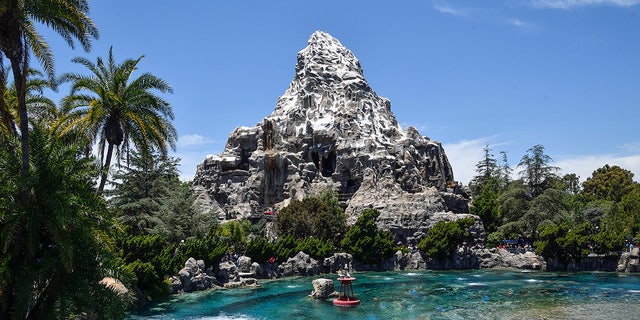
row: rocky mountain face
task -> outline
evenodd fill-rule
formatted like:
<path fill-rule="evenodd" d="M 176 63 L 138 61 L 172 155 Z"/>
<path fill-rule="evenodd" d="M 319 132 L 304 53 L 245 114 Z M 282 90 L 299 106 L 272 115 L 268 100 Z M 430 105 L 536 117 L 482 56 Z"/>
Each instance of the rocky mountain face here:
<path fill-rule="evenodd" d="M 390 101 L 377 95 L 365 80 L 361 66 L 356 57 L 336 39 L 326 33 L 318 31 L 311 35 L 307 47 L 298 53 L 294 79 L 284 94 L 278 100 L 273 112 L 253 127 L 238 127 L 230 135 L 224 151 L 219 155 L 207 157 L 198 167 L 193 183 L 200 205 L 217 213 L 220 220 L 256 217 L 287 205 L 291 199 L 301 199 L 328 189 L 337 190 L 350 222 L 355 221 L 364 208 L 376 207 L 382 212 L 378 220 L 379 226 L 397 234 L 402 241 L 420 238 L 429 227 L 441 219 L 454 220 L 468 215 L 468 197 L 454 180 L 453 171 L 441 144 L 421 135 L 413 126 L 403 131 L 392 112 Z M 475 229 L 479 238 L 483 230 L 480 221 Z"/>

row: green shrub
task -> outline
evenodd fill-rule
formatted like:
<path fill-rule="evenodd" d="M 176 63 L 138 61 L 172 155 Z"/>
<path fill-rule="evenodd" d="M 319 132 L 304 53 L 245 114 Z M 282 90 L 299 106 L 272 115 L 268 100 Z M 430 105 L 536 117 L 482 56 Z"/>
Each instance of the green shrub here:
<path fill-rule="evenodd" d="M 395 248 L 395 236 L 391 233 L 387 231 L 380 231 L 375 223 L 376 218 L 381 214 L 376 209 L 366 209 L 358 219 L 355 224 L 350 227 L 341 242 L 342 247 L 354 256 L 354 258 L 364 263 L 371 264 L 377 264 L 393 255 Z"/>
<path fill-rule="evenodd" d="M 428 231 L 423 239 L 419 242 L 418 247 L 428 256 L 435 259 L 444 259 L 452 256 L 456 248 L 465 241 L 470 241 L 472 240 L 467 230 L 475 222 L 473 218 L 466 218 L 455 221 L 441 221 L 437 223 Z"/>
<path fill-rule="evenodd" d="M 330 241 L 324 241 L 320 239 L 313 237 L 308 237 L 297 243 L 298 244 L 295 251 L 298 252 L 302 251 L 308 254 L 313 258 L 317 260 L 325 258 L 329 256 L 333 253 L 333 243 Z"/>

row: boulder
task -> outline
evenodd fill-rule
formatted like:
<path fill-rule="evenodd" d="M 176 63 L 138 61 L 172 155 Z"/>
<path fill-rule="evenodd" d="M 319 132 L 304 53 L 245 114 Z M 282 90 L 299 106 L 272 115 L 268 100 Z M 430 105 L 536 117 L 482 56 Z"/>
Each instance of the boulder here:
<path fill-rule="evenodd" d="M 620 257 L 617 268 L 617 272 L 640 272 L 640 248 L 635 247 L 628 252 L 624 252 Z"/>
<path fill-rule="evenodd" d="M 233 281 L 225 283 L 224 283 L 223 287 L 226 289 L 234 288 L 249 287 L 259 287 L 258 281 L 254 278 L 241 278 L 241 279 L 237 281 Z"/>
<path fill-rule="evenodd" d="M 393 270 L 399 271 L 400 270 L 426 270 L 426 261 L 424 256 L 419 252 L 412 252 L 404 253 L 400 250 L 395 253 L 393 260 Z"/>
<path fill-rule="evenodd" d="M 262 268 L 260 264 L 256 262 L 253 262 L 251 265 L 250 270 L 249 272 L 255 275 L 261 274 L 262 272 Z"/>
<path fill-rule="evenodd" d="M 252 259 L 249 257 L 243 255 L 238 258 L 237 263 L 238 263 L 237 268 L 238 268 L 240 273 L 251 273 Z"/>
<path fill-rule="evenodd" d="M 171 287 L 173 293 L 199 291 L 209 289 L 215 287 L 218 283 L 212 272 L 210 270 L 206 270 L 205 264 L 203 260 L 197 260 L 191 257 L 185 262 L 185 266 L 179 271 L 177 276 L 170 277 Z"/>
<path fill-rule="evenodd" d="M 470 250 L 477 260 L 477 267 L 482 269 L 487 268 L 510 268 L 534 270 L 547 271 L 547 264 L 544 258 L 535 254 L 534 252 L 528 251 L 524 253 L 514 254 L 506 250 L 498 248 L 489 249 L 483 248 L 481 249 L 470 249 Z"/>
<path fill-rule="evenodd" d="M 281 269 L 278 264 L 274 262 L 274 263 L 269 262 L 262 265 L 260 265 L 260 268 L 261 272 L 256 274 L 259 274 L 261 278 L 269 278 L 267 279 L 279 278 L 283 276 Z"/>
<path fill-rule="evenodd" d="M 318 262 L 307 254 L 301 251 L 292 258 L 290 258 L 284 263 L 279 265 L 280 272 L 282 276 L 309 276 L 318 275 L 320 272 L 320 268 Z"/>
<path fill-rule="evenodd" d="M 235 263 L 228 261 L 224 261 L 219 263 L 218 268 L 217 278 L 220 283 L 224 283 L 236 281 L 240 280 L 237 267 Z"/>
<path fill-rule="evenodd" d="M 322 266 L 322 272 L 330 274 L 343 270 L 353 271 L 351 267 L 353 263 L 353 258 L 351 254 L 345 253 L 335 253 L 330 257 L 324 258 Z"/>
<path fill-rule="evenodd" d="M 330 279 L 323 278 L 319 278 L 312 281 L 313 290 L 309 296 L 316 299 L 322 299 L 327 298 L 335 294 L 335 289 L 333 281 Z"/>

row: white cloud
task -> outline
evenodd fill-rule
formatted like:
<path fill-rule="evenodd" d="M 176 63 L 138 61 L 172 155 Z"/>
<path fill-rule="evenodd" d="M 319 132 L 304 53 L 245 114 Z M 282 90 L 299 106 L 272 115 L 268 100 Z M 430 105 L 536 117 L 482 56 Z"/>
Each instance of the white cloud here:
<path fill-rule="evenodd" d="M 447 4 L 440 3 L 438 4 L 434 4 L 434 9 L 439 12 L 455 16 L 466 16 L 467 12 L 466 11 L 452 6 Z"/>
<path fill-rule="evenodd" d="M 535 30 L 539 27 L 536 24 L 531 22 L 525 21 L 521 19 L 515 18 L 510 18 L 505 20 L 506 24 L 517 28 L 521 30 L 527 30 L 532 31 L 530 30 Z"/>
<path fill-rule="evenodd" d="M 452 166 L 455 180 L 467 185 L 471 179 L 476 175 L 475 167 L 478 162 L 484 158 L 484 152 L 483 150 L 488 143 L 489 138 L 478 138 L 480 139 L 468 140 L 464 140 L 454 143 L 443 143 L 443 147 L 451 165 Z"/>
<path fill-rule="evenodd" d="M 198 166 L 205 158 L 207 154 L 215 153 L 219 153 L 214 146 L 218 142 L 213 139 L 197 134 L 181 135 L 178 140 L 178 146 L 177 151 L 171 155 L 180 159 L 180 166 L 179 164 L 180 178 L 183 181 L 188 181 L 193 179 Z"/>
<path fill-rule="evenodd" d="M 553 165 L 560 167 L 562 171 L 562 174 L 567 174 L 574 173 L 579 176 L 581 181 L 583 181 L 592 176 L 592 173 L 597 169 L 602 167 L 607 164 L 611 166 L 616 165 L 633 173 L 635 181 L 640 181 L 640 154 L 635 155 L 623 156 L 608 154 L 604 154 L 602 155 L 565 156 L 558 157 L 557 161 Z"/>
<path fill-rule="evenodd" d="M 214 140 L 204 136 L 196 134 L 192 134 L 188 135 L 180 136 L 178 140 L 178 146 L 181 147 L 210 144 L 215 143 L 215 141 Z"/>
<path fill-rule="evenodd" d="M 532 5 L 539 8 L 568 9 L 578 7 L 601 5 L 605 5 L 621 7 L 628 7 L 638 5 L 640 4 L 640 0 L 532 0 Z"/>

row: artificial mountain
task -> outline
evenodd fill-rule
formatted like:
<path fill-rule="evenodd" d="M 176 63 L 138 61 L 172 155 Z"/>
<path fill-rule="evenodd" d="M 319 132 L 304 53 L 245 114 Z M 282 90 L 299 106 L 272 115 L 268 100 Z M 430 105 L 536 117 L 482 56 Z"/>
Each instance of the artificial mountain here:
<path fill-rule="evenodd" d="M 307 47 L 298 53 L 294 79 L 284 94 L 278 100 L 273 112 L 253 127 L 238 127 L 230 135 L 224 151 L 219 155 L 207 157 L 198 167 L 193 182 L 200 206 L 217 213 L 220 220 L 260 217 L 265 210 L 277 210 L 285 206 L 293 199 L 301 199 L 328 189 L 337 191 L 350 223 L 354 222 L 365 208 L 377 208 L 381 213 L 377 221 L 378 227 L 394 232 L 400 241 L 416 241 L 437 221 L 472 216 L 477 222 L 474 228 L 477 238 L 483 238 L 482 224 L 476 216 L 468 215 L 468 196 L 454 180 L 453 171 L 441 144 L 421 135 L 413 126 L 403 131 L 392 112 L 390 101 L 377 95 L 366 82 L 358 59 L 336 39 L 324 32 L 316 31 L 309 38 Z"/>

